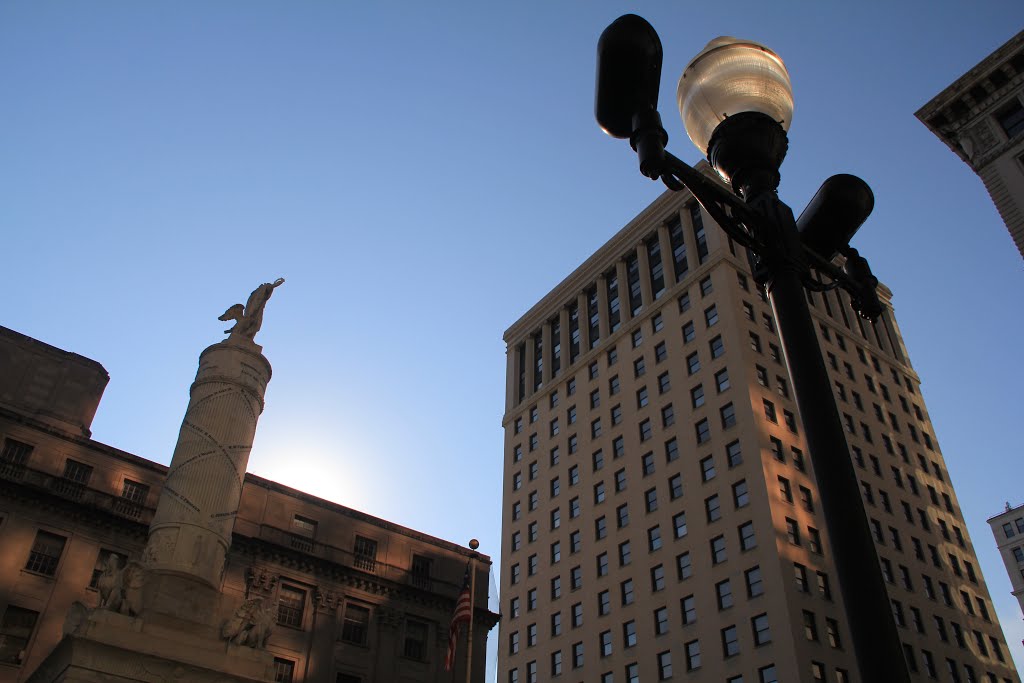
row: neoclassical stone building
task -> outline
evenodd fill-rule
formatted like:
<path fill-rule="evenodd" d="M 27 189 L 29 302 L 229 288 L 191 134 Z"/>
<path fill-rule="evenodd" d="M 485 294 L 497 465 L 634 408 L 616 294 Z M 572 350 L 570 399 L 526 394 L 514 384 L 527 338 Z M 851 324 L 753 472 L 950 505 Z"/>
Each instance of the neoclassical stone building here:
<path fill-rule="evenodd" d="M 1016 35 L 933 98 L 917 112 L 916 116 L 981 178 L 1020 253 L 1024 257 L 1024 30 Z"/>
<path fill-rule="evenodd" d="M 246 473 L 226 558 L 204 603 L 187 608 L 209 613 L 202 619 L 156 607 L 160 598 L 140 591 L 136 606 L 126 578 L 125 604 L 118 610 L 97 610 L 115 569 L 140 566 L 169 468 L 91 439 L 90 426 L 109 376 L 99 363 L 0 327 L 0 683 L 34 680 L 256 680 L 334 683 L 466 680 L 465 633 L 460 639 L 454 673 L 443 671 L 449 623 L 471 555 L 477 572 L 471 681 L 484 681 L 486 636 L 498 617 L 486 609 L 490 559 L 465 548 Z M 223 637 L 244 601 L 256 598 L 274 624 L 264 648 L 229 643 Z"/>

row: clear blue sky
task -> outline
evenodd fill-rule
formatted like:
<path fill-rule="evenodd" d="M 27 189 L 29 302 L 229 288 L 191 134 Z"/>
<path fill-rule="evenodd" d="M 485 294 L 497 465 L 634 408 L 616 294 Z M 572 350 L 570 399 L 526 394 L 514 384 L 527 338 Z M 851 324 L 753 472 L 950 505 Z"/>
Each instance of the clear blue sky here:
<path fill-rule="evenodd" d="M 728 33 L 773 46 L 790 68 L 797 103 L 780 193 L 799 211 L 825 177 L 840 172 L 858 173 L 874 187 L 877 209 L 855 242 L 895 294 L 896 311 L 1009 643 L 1024 638 L 1024 626 L 984 519 L 1021 499 L 1019 438 L 1024 267 L 978 178 L 912 116 L 917 108 L 1024 26 L 1024 4 L 1013 2 L 523 2 L 69 2 L 34 1 L 0 3 L 0 232 L 4 240 L 0 324 L 104 363 L 112 378 L 94 425 L 94 438 L 160 462 L 169 462 L 200 350 L 223 337 L 218 315 L 262 282 L 287 277 L 268 306 L 260 341 L 275 369 L 249 470 L 321 496 L 459 543 L 476 536 L 496 559 L 500 548 L 504 330 L 662 190 L 639 175 L 629 145 L 603 136 L 592 117 L 595 47 L 602 28 L 628 10 L 653 22 L 666 44 L 662 110 L 674 153 L 695 163 L 700 156 L 683 134 L 674 105 L 675 82 L 685 63 L 712 37 Z"/>

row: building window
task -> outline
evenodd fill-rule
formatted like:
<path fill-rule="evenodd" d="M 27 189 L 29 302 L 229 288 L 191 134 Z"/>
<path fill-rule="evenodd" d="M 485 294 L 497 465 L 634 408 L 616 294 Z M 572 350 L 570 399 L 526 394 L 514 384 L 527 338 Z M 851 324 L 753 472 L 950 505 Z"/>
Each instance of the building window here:
<path fill-rule="evenodd" d="M 699 408 L 705 404 L 705 397 L 702 385 L 699 384 L 691 390 L 691 402 L 694 409 Z"/>
<path fill-rule="evenodd" d="M 286 585 L 282 585 L 279 592 L 277 624 L 300 629 L 302 628 L 305 595 L 305 591 Z"/>
<path fill-rule="evenodd" d="M 630 548 L 630 541 L 624 541 L 620 544 L 618 544 L 618 566 L 623 567 L 633 561 L 633 552 Z"/>
<path fill-rule="evenodd" d="M 656 489 L 652 488 L 645 492 L 645 504 L 646 512 L 650 513 L 656 510 L 658 506 Z"/>
<path fill-rule="evenodd" d="M 652 592 L 659 592 L 665 588 L 665 575 L 663 566 L 659 564 L 654 567 L 652 567 L 650 571 L 651 577 Z"/>
<path fill-rule="evenodd" d="M 66 538 L 43 531 L 38 531 L 27 561 L 25 568 L 28 571 L 49 576 L 54 576 L 66 542 Z"/>
<path fill-rule="evenodd" d="M 10 438 L 6 438 L 2 452 L 0 452 L 0 462 L 21 466 L 25 465 L 34 448 L 33 446 Z"/>
<path fill-rule="evenodd" d="M 759 566 L 755 566 L 745 571 L 745 576 L 748 598 L 753 598 L 763 594 L 764 591 L 761 573 Z"/>
<path fill-rule="evenodd" d="M 738 509 L 744 507 L 749 504 L 749 494 L 747 484 L 745 480 L 741 480 L 732 485 L 734 501 L 734 506 Z"/>
<path fill-rule="evenodd" d="M 132 480 L 124 479 L 121 497 L 133 503 L 144 505 L 148 496 L 149 490 L 149 486 Z"/>
<path fill-rule="evenodd" d="M 720 394 L 730 388 L 730 382 L 727 368 L 724 368 L 714 374 L 717 389 Z"/>
<path fill-rule="evenodd" d="M 728 466 L 731 468 L 737 466 L 742 463 L 742 454 L 739 441 L 738 440 L 732 442 L 726 446 L 726 451 Z"/>
<path fill-rule="evenodd" d="M 757 544 L 752 520 L 743 524 L 738 527 L 738 531 L 741 549 L 744 550 L 749 550 L 755 548 Z"/>
<path fill-rule="evenodd" d="M 699 355 L 696 351 L 687 356 L 686 360 L 689 374 L 692 375 L 700 371 L 700 366 Z"/>
<path fill-rule="evenodd" d="M 684 552 L 677 556 L 676 560 L 677 566 L 677 579 L 682 580 L 692 577 L 692 564 L 690 554 L 689 552 Z"/>
<path fill-rule="evenodd" d="M 719 564 L 727 560 L 725 540 L 724 536 L 718 536 L 710 540 L 710 546 L 713 564 Z"/>
<path fill-rule="evenodd" d="M 736 424 L 736 420 L 735 409 L 732 403 L 730 402 L 720 408 L 720 412 L 722 427 L 724 429 L 730 428 Z"/>
<path fill-rule="evenodd" d="M 662 543 L 659 525 L 648 529 L 648 543 L 649 551 L 653 552 L 658 550 L 662 547 Z"/>
<path fill-rule="evenodd" d="M 292 661 L 280 658 L 274 658 L 274 679 L 275 683 L 292 683 L 294 674 L 294 662 Z"/>
<path fill-rule="evenodd" d="M 22 664 L 30 640 L 39 616 L 37 612 L 12 605 L 8 605 L 0 622 L 0 663 L 18 665 Z"/>
<path fill-rule="evenodd" d="M 682 538 L 686 536 L 688 532 L 685 512 L 680 512 L 673 516 L 674 533 L 676 539 Z"/>
<path fill-rule="evenodd" d="M 700 461 L 702 481 L 709 481 L 716 476 L 716 472 L 714 462 L 712 456 L 708 456 Z"/>
<path fill-rule="evenodd" d="M 727 609 L 733 606 L 733 600 L 730 581 L 727 579 L 716 584 L 716 590 L 718 609 L 721 610 Z"/>
<path fill-rule="evenodd" d="M 717 494 L 705 499 L 705 504 L 707 520 L 710 523 L 717 521 L 721 518 L 720 502 Z"/>
<path fill-rule="evenodd" d="M 717 336 L 709 342 L 709 346 L 712 359 L 717 359 L 724 355 L 725 351 L 723 342 L 721 336 Z"/>
<path fill-rule="evenodd" d="M 603 590 L 598 595 L 598 614 L 602 616 L 606 615 L 610 613 L 610 595 L 608 590 Z"/>
<path fill-rule="evenodd" d="M 429 628 L 426 623 L 412 619 L 407 619 L 405 626 L 405 634 L 403 650 L 403 655 L 408 658 L 420 661 L 425 661 L 427 652 L 428 632 Z"/>
<path fill-rule="evenodd" d="M 723 649 L 723 656 L 728 658 L 739 654 L 739 646 L 736 626 L 732 625 L 721 630 L 721 637 Z"/>
<path fill-rule="evenodd" d="M 997 112 L 995 116 L 998 123 L 1006 135 L 1008 139 L 1011 139 L 1024 131 L 1024 108 L 1019 99 L 1015 96 L 1001 109 Z"/>
<path fill-rule="evenodd" d="M 370 612 L 368 608 L 359 605 L 348 603 L 345 608 L 341 637 L 343 641 L 358 645 L 365 645 L 367 640 Z"/>
<path fill-rule="evenodd" d="M 65 465 L 63 477 L 67 481 L 84 486 L 88 484 L 94 467 L 71 459 L 67 459 Z"/>
<path fill-rule="evenodd" d="M 662 635 L 668 632 L 669 628 L 669 620 L 668 609 L 664 607 L 660 607 L 654 611 L 655 633 L 657 635 Z"/>
<path fill-rule="evenodd" d="M 687 670 L 691 671 L 700 668 L 701 664 L 701 660 L 700 645 L 698 640 L 694 640 L 685 644 L 685 648 L 687 665 Z"/>
<path fill-rule="evenodd" d="M 670 390 L 671 386 L 669 373 L 666 372 L 661 374 L 658 378 L 659 393 L 663 394 Z"/>
<path fill-rule="evenodd" d="M 762 645 L 771 642 L 771 634 L 767 614 L 761 614 L 751 618 L 752 631 L 755 645 Z"/>
<path fill-rule="evenodd" d="M 620 583 L 621 603 L 624 606 L 632 604 L 634 601 L 634 593 L 633 582 L 630 578 Z"/>
<path fill-rule="evenodd" d="M 670 497 L 673 501 L 683 495 L 682 477 L 678 473 L 669 479 Z"/>
<path fill-rule="evenodd" d="M 695 426 L 696 441 L 698 445 L 705 443 L 710 440 L 710 427 L 707 419 L 701 419 Z"/>
<path fill-rule="evenodd" d="M 667 680 L 672 678 L 672 672 L 671 651 L 665 651 L 657 654 L 657 659 L 659 675 L 659 680 Z"/>
<path fill-rule="evenodd" d="M 367 571 L 374 571 L 376 565 L 377 543 L 376 541 L 360 536 L 356 536 L 354 547 L 354 563 L 355 567 Z"/>
<path fill-rule="evenodd" d="M 706 326 L 709 328 L 713 326 L 718 322 L 719 318 L 716 306 L 712 305 L 704 311 Z"/>

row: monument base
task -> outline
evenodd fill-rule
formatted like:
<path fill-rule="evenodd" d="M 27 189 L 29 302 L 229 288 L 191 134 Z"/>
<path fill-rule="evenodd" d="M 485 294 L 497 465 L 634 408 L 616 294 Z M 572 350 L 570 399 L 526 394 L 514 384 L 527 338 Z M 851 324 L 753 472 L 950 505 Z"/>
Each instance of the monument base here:
<path fill-rule="evenodd" d="M 142 592 L 142 609 L 141 616 L 147 620 L 153 618 L 162 619 L 171 618 L 179 620 L 190 628 L 198 624 L 215 628 L 221 619 L 220 608 L 221 593 L 217 589 L 196 581 L 193 577 L 155 572 L 147 572 Z"/>
<path fill-rule="evenodd" d="M 273 655 L 263 650 L 233 645 L 223 640 L 215 627 L 192 623 L 187 630 L 175 619 L 157 614 L 133 617 L 99 609 L 88 610 L 80 606 L 78 612 L 73 608 L 65 625 L 64 638 L 28 679 L 28 683 L 118 683 L 122 682 L 166 683 L 174 681 L 201 683 L 266 683 L 274 680 Z"/>

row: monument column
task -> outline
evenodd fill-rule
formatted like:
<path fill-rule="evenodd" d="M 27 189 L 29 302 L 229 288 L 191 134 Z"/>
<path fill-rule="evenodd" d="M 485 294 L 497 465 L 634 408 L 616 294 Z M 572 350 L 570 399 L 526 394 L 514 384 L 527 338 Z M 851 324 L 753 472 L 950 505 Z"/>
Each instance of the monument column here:
<path fill-rule="evenodd" d="M 274 288 L 284 281 L 280 280 L 262 285 L 253 292 L 244 308 L 238 303 L 220 318 L 238 321 L 227 339 L 202 351 L 196 378 L 190 389 L 190 398 L 167 476 L 151 525 L 143 560 L 146 577 L 143 592 L 143 607 L 180 617 L 210 614 L 215 605 L 243 486 L 245 472 L 258 421 L 264 405 L 264 396 L 272 368 L 253 338 L 261 325 L 263 309 Z"/>

